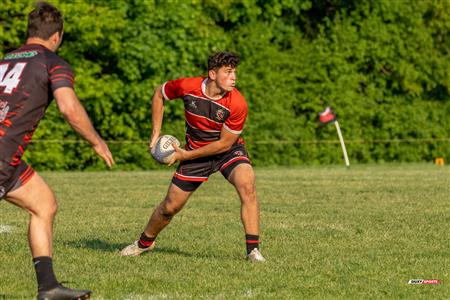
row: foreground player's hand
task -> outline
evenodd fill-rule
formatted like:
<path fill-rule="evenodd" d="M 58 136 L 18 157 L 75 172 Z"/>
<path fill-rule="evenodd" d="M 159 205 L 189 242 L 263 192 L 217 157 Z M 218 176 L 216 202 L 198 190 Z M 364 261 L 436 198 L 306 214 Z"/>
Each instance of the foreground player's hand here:
<path fill-rule="evenodd" d="M 180 148 L 177 144 L 173 143 L 172 145 L 175 150 L 174 154 L 171 157 L 169 161 L 168 166 L 170 166 L 179 161 L 180 162 L 188 159 L 188 151 L 185 150 Z"/>
<path fill-rule="evenodd" d="M 97 154 L 98 155 L 105 161 L 106 165 L 110 168 L 115 164 L 114 160 L 110 151 L 107 144 L 101 138 L 98 143 L 94 145 L 93 144 L 93 148 Z"/>

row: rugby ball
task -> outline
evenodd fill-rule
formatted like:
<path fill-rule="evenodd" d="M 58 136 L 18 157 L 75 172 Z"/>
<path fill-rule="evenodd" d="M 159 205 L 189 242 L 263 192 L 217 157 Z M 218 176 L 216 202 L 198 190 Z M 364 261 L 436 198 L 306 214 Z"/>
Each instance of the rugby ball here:
<path fill-rule="evenodd" d="M 171 135 L 161 135 L 157 140 L 154 146 L 152 147 L 150 152 L 153 158 L 157 161 L 162 164 L 167 164 L 174 153 L 175 151 L 174 147 L 171 145 L 175 143 L 177 146 L 181 146 L 179 140 L 175 137 Z"/>

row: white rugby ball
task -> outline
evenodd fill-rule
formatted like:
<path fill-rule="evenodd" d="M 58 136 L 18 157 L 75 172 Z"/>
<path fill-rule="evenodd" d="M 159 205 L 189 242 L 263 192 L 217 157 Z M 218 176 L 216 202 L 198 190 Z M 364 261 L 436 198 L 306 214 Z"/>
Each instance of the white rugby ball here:
<path fill-rule="evenodd" d="M 157 140 L 157 141 L 150 151 L 153 158 L 157 161 L 162 164 L 167 164 L 174 153 L 175 151 L 174 147 L 171 145 L 175 143 L 179 148 L 180 144 L 179 140 L 175 137 L 171 135 L 161 135 Z"/>

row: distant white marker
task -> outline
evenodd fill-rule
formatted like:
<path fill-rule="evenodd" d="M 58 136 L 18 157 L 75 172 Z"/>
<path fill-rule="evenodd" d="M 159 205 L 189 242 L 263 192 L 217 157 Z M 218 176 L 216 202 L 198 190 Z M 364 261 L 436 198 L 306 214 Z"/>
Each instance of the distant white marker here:
<path fill-rule="evenodd" d="M 0 234 L 3 233 L 12 233 L 14 230 L 14 226 L 4 224 L 0 224 Z"/>

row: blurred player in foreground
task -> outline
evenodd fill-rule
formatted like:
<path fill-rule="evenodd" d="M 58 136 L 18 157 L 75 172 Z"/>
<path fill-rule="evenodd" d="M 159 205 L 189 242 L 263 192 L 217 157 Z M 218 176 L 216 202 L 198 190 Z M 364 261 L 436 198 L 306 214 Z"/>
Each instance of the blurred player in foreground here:
<path fill-rule="evenodd" d="M 22 160 L 22 155 L 30 142 L 34 132 L 52 99 L 55 98 L 59 109 L 71 126 L 85 139 L 90 143 L 95 151 L 110 168 L 115 163 L 107 145 L 94 129 L 85 110 L 79 101 L 73 89 L 74 75 L 69 65 L 55 54 L 63 39 L 63 20 L 59 11 L 49 3 L 39 2 L 28 17 L 28 38 L 24 46 L 7 54 L 0 62 L 0 198 L 27 210 L 30 216 L 28 237 L 38 282 L 38 299 L 88 299 L 91 292 L 86 290 L 75 290 L 64 287 L 57 281 L 52 264 L 52 227 L 57 208 L 56 199 L 51 189 L 39 175 Z"/>

